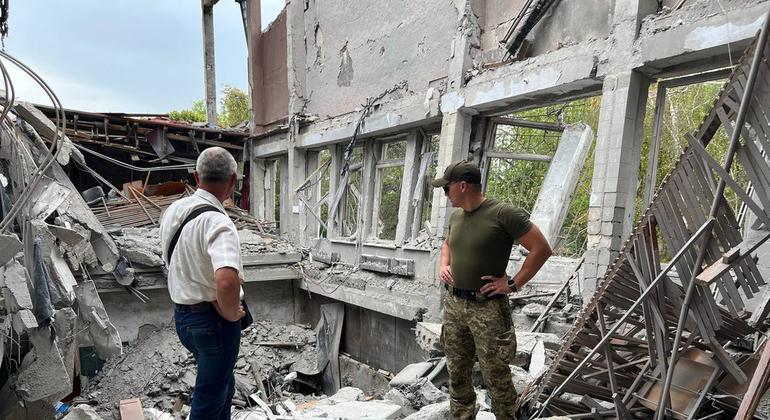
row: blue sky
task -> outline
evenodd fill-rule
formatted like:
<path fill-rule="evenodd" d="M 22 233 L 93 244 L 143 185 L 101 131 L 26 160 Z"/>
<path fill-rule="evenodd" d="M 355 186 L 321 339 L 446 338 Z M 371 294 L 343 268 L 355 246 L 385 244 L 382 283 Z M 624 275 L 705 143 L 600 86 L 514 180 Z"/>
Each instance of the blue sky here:
<path fill-rule="evenodd" d="M 189 107 L 193 101 L 204 97 L 201 9 L 199 0 L 81 0 L 69 1 L 23 0 L 10 2 L 9 35 L 5 40 L 5 51 L 27 64 L 50 85 L 66 108 L 97 112 L 165 113 L 171 110 Z M 225 84 L 247 90 L 247 50 L 239 7 L 235 0 L 220 0 L 214 8 L 216 69 L 218 94 Z M 7 64 L 19 99 L 41 103 L 50 103 L 45 95 L 30 78 Z M 283 7 L 285 0 L 262 0 L 263 30 L 275 18 Z"/>

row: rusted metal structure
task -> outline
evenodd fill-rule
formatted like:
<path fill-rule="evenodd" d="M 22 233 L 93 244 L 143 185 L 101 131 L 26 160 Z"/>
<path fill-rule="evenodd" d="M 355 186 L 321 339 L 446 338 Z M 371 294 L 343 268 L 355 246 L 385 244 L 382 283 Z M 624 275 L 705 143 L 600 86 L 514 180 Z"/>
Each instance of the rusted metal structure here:
<path fill-rule="evenodd" d="M 701 127 L 687 139 L 690 147 L 685 150 L 657 193 L 571 331 L 567 335 L 555 361 L 536 387 L 537 415 L 586 415 L 591 418 L 612 417 L 626 419 L 636 412 L 655 412 L 655 418 L 697 418 L 709 415 L 729 417 L 738 410 L 741 398 L 760 399 L 767 384 L 767 375 L 752 379 L 754 372 L 768 363 L 751 363 L 726 351 L 727 345 L 766 330 L 764 323 L 770 309 L 765 301 L 748 314 L 746 301 L 756 295 L 764 283 L 752 254 L 770 237 L 767 233 L 758 241 L 744 242 L 735 213 L 724 198 L 728 186 L 756 217 L 754 228 L 770 229 L 770 166 L 766 157 L 770 149 L 770 51 L 767 20 L 760 34 L 733 71 Z M 731 141 L 722 164 L 708 146 L 721 126 Z M 753 194 L 747 192 L 733 177 L 734 166 L 739 166 L 751 183 Z M 673 255 L 667 266 L 661 263 L 662 241 Z M 722 394 L 732 394 L 734 398 L 711 398 L 715 388 Z M 752 418 L 753 409 L 741 409 L 742 418 Z M 596 401 L 610 402 L 603 410 Z M 754 357 L 762 353 L 762 347 L 756 346 Z M 675 267 L 678 281 L 671 275 Z"/>

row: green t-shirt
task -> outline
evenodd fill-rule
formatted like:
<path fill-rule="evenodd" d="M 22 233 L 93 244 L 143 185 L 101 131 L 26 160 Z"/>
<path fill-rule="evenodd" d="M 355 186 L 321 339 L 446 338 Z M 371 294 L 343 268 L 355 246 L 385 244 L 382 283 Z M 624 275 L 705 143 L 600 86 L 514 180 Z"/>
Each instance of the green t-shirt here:
<path fill-rule="evenodd" d="M 501 277 L 505 272 L 514 241 L 526 233 L 532 225 L 525 210 L 488 198 L 475 210 L 469 213 L 460 208 L 454 210 L 450 217 L 448 241 L 451 255 L 451 268 L 454 280 L 454 287 L 466 290 L 478 291 L 485 282 L 481 280 L 481 276 L 490 275 Z"/>

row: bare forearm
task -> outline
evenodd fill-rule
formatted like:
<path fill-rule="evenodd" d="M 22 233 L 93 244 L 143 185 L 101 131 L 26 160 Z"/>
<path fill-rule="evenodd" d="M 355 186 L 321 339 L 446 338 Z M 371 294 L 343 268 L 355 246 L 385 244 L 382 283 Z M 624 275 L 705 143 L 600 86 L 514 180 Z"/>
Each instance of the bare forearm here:
<path fill-rule="evenodd" d="M 445 241 L 442 246 L 440 254 L 440 267 L 444 267 L 450 265 L 451 263 L 451 256 L 450 252 L 449 247 L 446 241 Z"/>
<path fill-rule="evenodd" d="M 220 313 L 227 320 L 233 322 L 240 319 L 240 282 L 237 273 L 234 269 L 223 268 L 216 271 L 217 297 L 217 301 Z"/>
<path fill-rule="evenodd" d="M 526 283 L 532 279 L 552 254 L 550 247 L 545 247 L 543 248 L 531 251 L 522 264 L 520 269 L 514 277 L 514 279 L 517 289 L 521 290 L 521 289 Z"/>

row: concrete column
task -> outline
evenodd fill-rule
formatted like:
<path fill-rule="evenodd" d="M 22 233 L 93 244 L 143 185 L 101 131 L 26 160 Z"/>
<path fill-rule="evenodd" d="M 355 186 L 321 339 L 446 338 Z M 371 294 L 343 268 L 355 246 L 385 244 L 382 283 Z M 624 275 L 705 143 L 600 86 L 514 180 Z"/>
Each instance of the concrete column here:
<path fill-rule="evenodd" d="M 597 279 L 603 276 L 608 266 L 618 254 L 623 242 L 630 233 L 635 212 L 635 203 L 636 191 L 639 184 L 639 169 L 644 121 L 649 80 L 641 74 L 631 71 L 607 76 L 604 83 L 599 123 L 593 176 L 588 217 L 588 240 L 584 271 L 585 281 L 583 291 L 585 302 L 589 300 L 595 290 Z"/>
<path fill-rule="evenodd" d="M 280 174 L 282 177 L 286 177 L 289 187 L 287 193 L 281 195 L 282 201 L 282 207 L 286 201 L 286 207 L 289 212 L 288 217 L 285 221 L 282 218 L 282 226 L 287 227 L 287 234 L 293 239 L 302 244 L 306 237 L 307 222 L 306 218 L 307 210 L 304 205 L 300 202 L 296 189 L 305 181 L 307 174 L 307 151 L 293 146 L 289 149 L 288 156 L 288 172 Z"/>
<path fill-rule="evenodd" d="M 215 53 L 213 12 L 213 6 L 219 0 L 202 0 L 202 17 L 203 35 L 204 57 L 206 104 L 207 121 L 210 126 L 217 126 L 216 97 Z"/>
<path fill-rule="evenodd" d="M 275 185 L 276 181 L 276 172 L 278 165 L 278 161 L 274 160 L 269 160 L 265 162 L 264 183 L 264 187 L 263 189 L 264 193 L 265 221 L 275 221 L 276 201 L 275 203 L 276 193 L 276 189 Z"/>
<path fill-rule="evenodd" d="M 316 217 L 312 213 L 315 211 L 320 217 L 320 207 L 315 210 L 311 211 L 304 203 L 301 203 L 303 216 L 301 220 L 302 226 L 302 239 L 310 239 L 318 237 L 318 233 L 321 225 Z M 309 182 L 316 184 L 311 186 L 306 190 L 298 194 L 304 194 L 305 199 L 311 206 L 319 201 L 321 185 L 320 179 L 315 178 Z M 307 176 L 313 173 L 319 167 L 320 159 L 320 152 L 306 152 L 306 160 Z M 308 178 L 303 178 L 300 183 Z M 319 173 L 318 177 L 323 176 Z"/>
<path fill-rule="evenodd" d="M 266 192 L 265 188 L 266 166 L 264 159 L 250 159 L 250 214 L 255 217 L 261 220 L 266 220 Z"/>
<path fill-rule="evenodd" d="M 247 0 L 247 7 L 248 14 L 247 23 L 247 37 L 249 88 L 251 109 L 250 112 L 251 118 L 250 131 L 253 136 L 261 131 L 261 127 L 264 123 L 264 81 L 261 39 L 262 32 L 261 27 L 261 0 Z"/>
<path fill-rule="evenodd" d="M 441 176 L 445 168 L 452 162 L 468 158 L 469 154 L 471 127 L 471 115 L 459 111 L 454 113 L 444 114 L 442 121 L 441 135 L 437 163 L 437 176 Z M 451 205 L 442 191 L 438 190 L 434 193 L 431 217 L 431 224 L 434 228 L 437 235 L 441 237 L 445 236 L 448 226 L 448 219 L 451 209 Z"/>
<path fill-rule="evenodd" d="M 538 226 L 553 248 L 557 247 L 559 240 L 559 234 L 568 211 L 584 164 L 594 139 L 593 129 L 586 125 L 581 123 L 567 126 L 564 131 L 559 142 L 558 147 L 550 163 L 531 215 L 531 221 Z"/>
<path fill-rule="evenodd" d="M 403 244 L 411 234 L 415 208 L 412 204 L 412 197 L 417 182 L 417 178 L 420 168 L 420 156 L 421 144 L 420 137 L 416 132 L 412 132 L 406 140 L 405 156 L 401 191 L 399 206 L 398 223 L 396 229 L 395 242 L 399 245 Z"/>
<path fill-rule="evenodd" d="M 381 146 L 374 143 L 371 139 L 364 146 L 364 154 L 362 172 L 362 200 L 363 204 L 359 207 L 359 212 L 358 235 L 359 241 L 366 242 L 373 234 L 376 230 L 376 223 L 378 215 L 374 213 L 375 205 L 375 198 L 374 193 L 377 188 L 375 183 L 377 178 L 376 173 L 377 171 L 376 166 L 377 162 L 380 158 Z"/>
<path fill-rule="evenodd" d="M 293 216 L 291 202 L 291 190 L 289 176 L 287 175 L 290 171 L 289 157 L 287 155 L 280 157 L 277 163 L 279 167 L 280 185 L 279 197 L 280 197 L 279 209 L 280 221 L 280 233 L 283 235 L 288 235 L 292 227 L 296 225 L 293 224 Z"/>
<path fill-rule="evenodd" d="M 329 215 L 327 222 L 328 229 L 327 238 L 335 238 L 339 236 L 340 222 L 343 219 L 339 216 L 342 212 L 338 211 L 335 217 L 331 217 L 331 209 L 334 203 L 334 200 L 340 188 L 345 188 L 345 185 L 341 185 L 340 173 L 342 162 L 342 157 L 341 153 L 342 145 L 329 145 L 328 150 L 330 155 L 329 178 L 329 187 L 327 200 Z"/>

